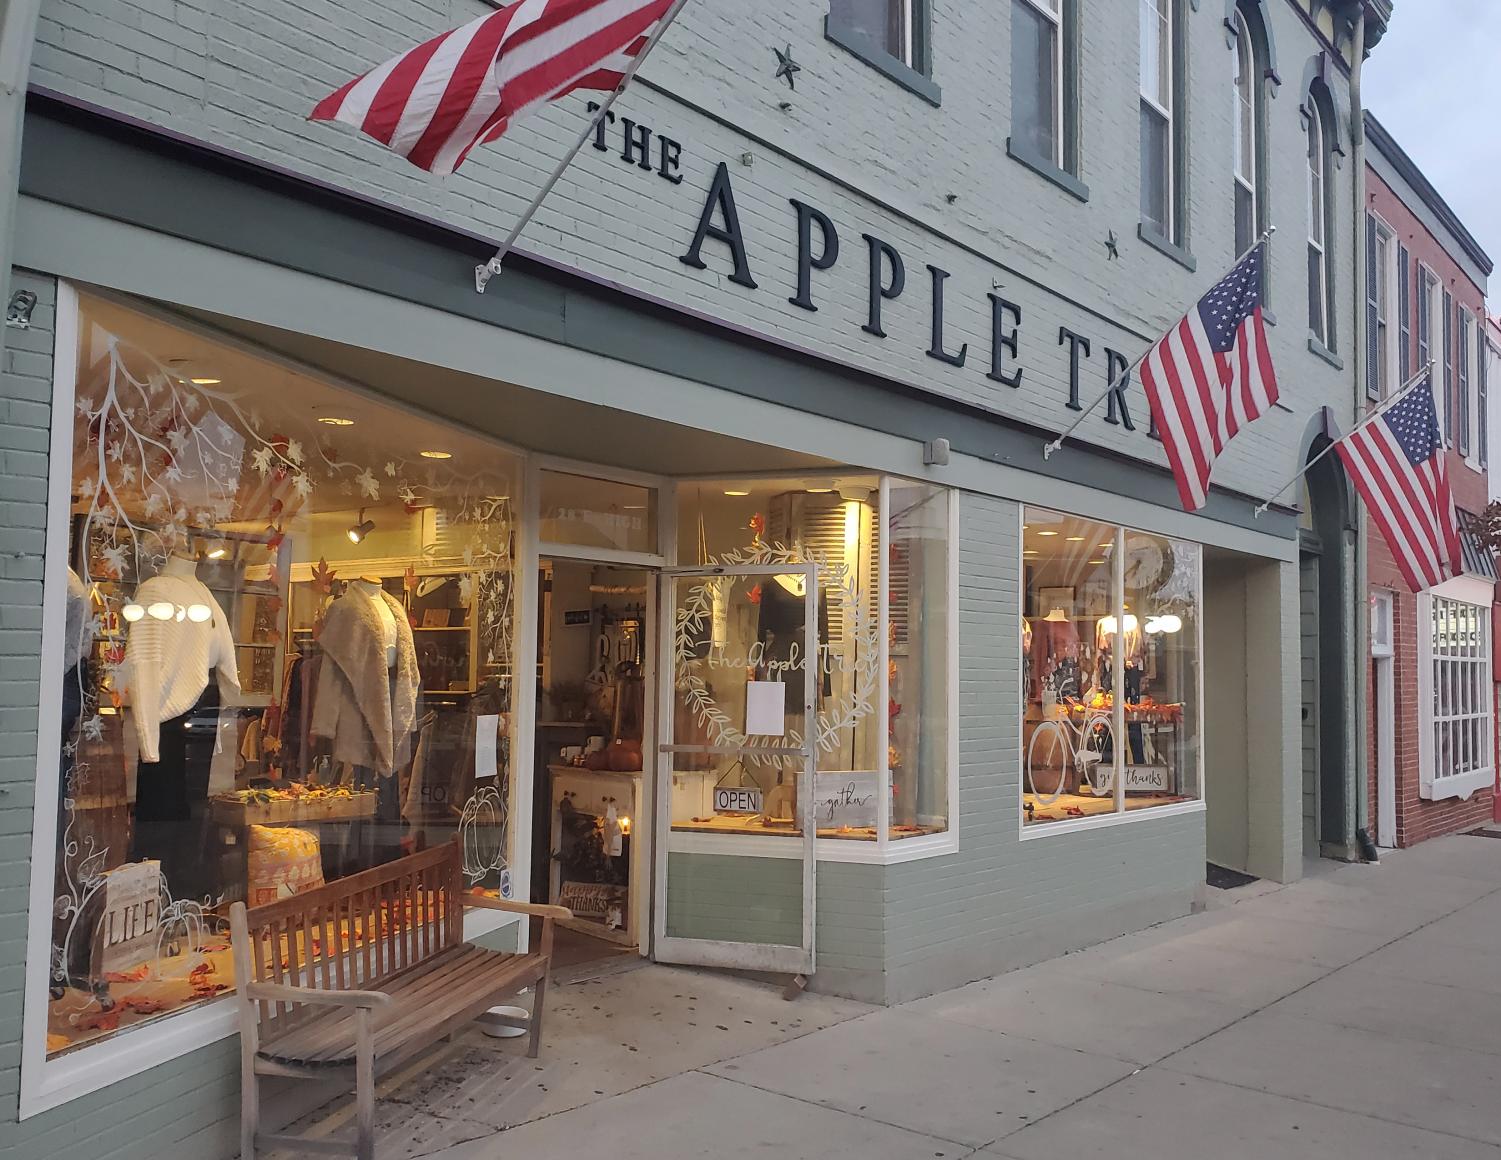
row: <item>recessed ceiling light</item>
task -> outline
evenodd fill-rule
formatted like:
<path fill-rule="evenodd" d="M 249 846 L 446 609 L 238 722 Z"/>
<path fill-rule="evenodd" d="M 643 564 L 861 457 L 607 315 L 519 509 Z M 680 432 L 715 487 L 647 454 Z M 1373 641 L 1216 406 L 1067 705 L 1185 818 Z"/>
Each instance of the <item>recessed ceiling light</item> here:
<path fill-rule="evenodd" d="M 1102 543 L 1098 546 L 1102 549 L 1107 550 L 1113 549 L 1114 545 L 1113 540 L 1112 542 L 1108 542 Z"/>
<path fill-rule="evenodd" d="M 1037 534 L 1043 537 L 1050 537 L 1057 536 L 1059 533 L 1055 530 L 1040 530 Z"/>
<path fill-rule="evenodd" d="M 321 424 L 337 427 L 346 427 L 354 425 L 354 420 L 347 417 L 329 415 L 318 417 L 317 421 Z"/>
<path fill-rule="evenodd" d="M 1066 538 L 1068 542 L 1082 542 L 1085 537 L 1079 536 L 1071 536 Z"/>
<path fill-rule="evenodd" d="M 434 450 L 422 450 L 419 454 L 425 458 L 436 460 L 444 460 L 451 459 L 453 455 L 449 452 Z"/>
<path fill-rule="evenodd" d="M 193 384 L 202 386 L 209 385 L 216 385 L 221 383 L 222 379 L 215 377 L 194 377 L 190 380 Z"/>
<path fill-rule="evenodd" d="M 831 493 L 835 490 L 830 487 L 810 487 L 805 489 L 808 494 L 820 494 Z"/>
<path fill-rule="evenodd" d="M 743 490 L 725 490 L 723 494 L 729 497 L 745 497 L 749 495 L 749 491 Z"/>
<path fill-rule="evenodd" d="M 1091 565 L 1102 565 L 1105 561 L 1102 559 L 1092 559 L 1087 562 Z"/>

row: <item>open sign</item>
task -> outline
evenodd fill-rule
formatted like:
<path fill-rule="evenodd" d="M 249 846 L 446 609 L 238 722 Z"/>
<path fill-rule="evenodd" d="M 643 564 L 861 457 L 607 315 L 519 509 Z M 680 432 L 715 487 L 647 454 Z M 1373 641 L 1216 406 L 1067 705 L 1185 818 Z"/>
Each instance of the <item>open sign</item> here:
<path fill-rule="evenodd" d="M 740 787 L 716 787 L 713 792 L 713 808 L 716 813 L 735 814 L 760 814 L 763 808 L 763 797 L 760 789 Z"/>

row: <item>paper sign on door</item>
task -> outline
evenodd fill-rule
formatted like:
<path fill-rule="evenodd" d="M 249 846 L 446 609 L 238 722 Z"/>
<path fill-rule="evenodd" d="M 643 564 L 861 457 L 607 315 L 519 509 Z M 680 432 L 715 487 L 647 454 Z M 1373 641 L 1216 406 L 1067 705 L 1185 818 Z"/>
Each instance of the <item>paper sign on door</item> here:
<path fill-rule="evenodd" d="M 745 731 L 748 736 L 783 736 L 786 730 L 786 694 L 787 686 L 784 682 L 748 681 L 746 687 L 746 724 Z"/>
<path fill-rule="evenodd" d="M 498 747 L 499 715 L 481 715 L 476 717 L 475 776 L 480 779 L 496 777 L 498 772 Z"/>

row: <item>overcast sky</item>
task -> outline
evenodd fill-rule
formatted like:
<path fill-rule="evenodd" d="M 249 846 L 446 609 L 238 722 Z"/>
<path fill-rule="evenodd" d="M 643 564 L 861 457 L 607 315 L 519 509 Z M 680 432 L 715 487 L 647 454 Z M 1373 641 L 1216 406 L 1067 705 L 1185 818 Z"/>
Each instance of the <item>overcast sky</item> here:
<path fill-rule="evenodd" d="M 1367 61 L 1364 77 L 1364 102 L 1425 174 L 1489 255 L 1501 268 L 1501 214 L 1495 209 L 1501 189 L 1501 0 L 1397 0 L 1390 29 Z M 1493 305 L 1501 301 L 1501 271 L 1491 275 L 1489 299 Z"/>

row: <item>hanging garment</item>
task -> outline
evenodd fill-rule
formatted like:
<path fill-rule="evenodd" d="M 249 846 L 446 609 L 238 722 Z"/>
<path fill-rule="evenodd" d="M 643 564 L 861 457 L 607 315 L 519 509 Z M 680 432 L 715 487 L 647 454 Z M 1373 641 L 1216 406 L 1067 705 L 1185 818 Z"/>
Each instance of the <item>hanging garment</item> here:
<path fill-rule="evenodd" d="M 131 860 L 159 859 L 173 898 L 201 898 L 215 894 L 218 885 L 209 863 L 207 847 L 207 804 L 220 698 L 218 687 L 207 685 L 200 699 L 186 712 L 161 724 L 159 761 L 141 761 L 138 765 Z"/>
<path fill-rule="evenodd" d="M 217 670 L 219 681 L 237 693 L 241 688 L 237 672 L 235 643 L 228 619 L 208 588 L 196 576 L 196 561 L 171 557 L 160 574 L 139 585 L 134 600 L 146 613 L 129 627 L 126 650 L 126 681 L 143 763 L 157 762 L 161 724 L 186 713 L 205 692 L 212 671 Z"/>
<path fill-rule="evenodd" d="M 334 761 L 372 768 L 387 777 L 408 759 L 420 682 L 414 639 L 403 607 L 380 588 L 369 593 L 352 584 L 344 595 L 330 604 L 319 640 L 324 656 L 318 677 L 310 728 L 311 736 L 332 741 Z M 396 666 L 387 667 L 386 620 L 377 609 L 377 602 L 384 602 L 394 619 Z"/>
<path fill-rule="evenodd" d="M 94 623 L 89 606 L 88 589 L 70 566 L 67 576 L 66 610 L 65 615 L 64 666 L 68 671 L 74 668 L 86 657 L 94 638 Z"/>

